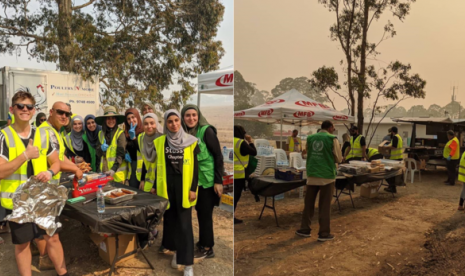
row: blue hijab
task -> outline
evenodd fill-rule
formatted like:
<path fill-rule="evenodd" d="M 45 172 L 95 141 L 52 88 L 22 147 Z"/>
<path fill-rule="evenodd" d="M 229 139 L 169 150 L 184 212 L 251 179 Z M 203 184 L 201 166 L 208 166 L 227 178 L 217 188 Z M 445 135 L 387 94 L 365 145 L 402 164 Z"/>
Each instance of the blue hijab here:
<path fill-rule="evenodd" d="M 90 131 L 87 127 L 87 122 L 89 119 L 93 119 L 95 122 L 95 118 L 97 118 L 93 115 L 87 115 L 84 120 L 84 126 L 86 134 L 87 137 L 89 142 L 93 148 L 96 148 L 98 140 L 98 135 L 99 131 L 103 128 L 101 126 L 97 124 L 96 128 L 94 131 Z"/>

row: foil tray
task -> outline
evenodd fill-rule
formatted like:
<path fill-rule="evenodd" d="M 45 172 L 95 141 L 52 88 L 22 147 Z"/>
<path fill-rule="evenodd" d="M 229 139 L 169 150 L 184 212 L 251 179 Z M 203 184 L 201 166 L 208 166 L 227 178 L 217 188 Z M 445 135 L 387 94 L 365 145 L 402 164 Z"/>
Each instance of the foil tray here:
<path fill-rule="evenodd" d="M 137 192 L 127 189 L 124 189 L 131 192 L 133 194 L 127 194 L 116 198 L 112 198 L 108 197 L 112 192 L 122 192 L 122 189 L 120 188 L 118 189 L 114 189 L 103 193 L 104 195 L 105 203 L 112 204 L 116 204 L 133 199 L 134 195 L 138 194 L 137 193 Z"/>

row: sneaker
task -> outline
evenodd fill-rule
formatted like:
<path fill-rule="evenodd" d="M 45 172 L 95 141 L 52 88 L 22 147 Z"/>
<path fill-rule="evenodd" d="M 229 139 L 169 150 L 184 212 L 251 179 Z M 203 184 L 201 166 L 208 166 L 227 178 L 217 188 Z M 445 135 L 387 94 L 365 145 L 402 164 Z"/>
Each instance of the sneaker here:
<path fill-rule="evenodd" d="M 178 269 L 179 267 L 177 263 L 176 257 L 177 257 L 176 253 L 174 253 L 171 263 L 171 267 L 175 269 Z"/>
<path fill-rule="evenodd" d="M 329 235 L 323 237 L 321 236 L 318 237 L 318 241 L 322 242 L 329 241 L 334 239 L 334 235 L 330 234 L 327 234 Z"/>
<path fill-rule="evenodd" d="M 302 237 L 311 237 L 311 230 L 304 229 L 300 229 L 296 231 L 295 234 Z"/>
<path fill-rule="evenodd" d="M 234 218 L 234 224 L 239 224 L 243 223 L 243 220 L 239 220 L 241 219 Z"/>
<path fill-rule="evenodd" d="M 184 276 L 194 276 L 193 267 L 192 265 L 188 266 L 185 266 L 184 271 Z"/>
<path fill-rule="evenodd" d="M 206 251 L 205 247 L 202 247 L 195 253 L 194 258 L 196 259 L 213 258 L 215 255 L 212 247 L 207 250 Z"/>
<path fill-rule="evenodd" d="M 43 255 L 45 256 L 40 256 L 39 261 L 39 267 L 38 265 L 39 270 L 43 271 L 46 270 L 55 270 L 55 267 L 53 263 L 49 257 L 48 255 Z"/>
<path fill-rule="evenodd" d="M 161 245 L 158 251 L 160 254 L 166 254 L 170 252 L 168 249 L 167 249 L 163 247 L 165 246 Z"/>

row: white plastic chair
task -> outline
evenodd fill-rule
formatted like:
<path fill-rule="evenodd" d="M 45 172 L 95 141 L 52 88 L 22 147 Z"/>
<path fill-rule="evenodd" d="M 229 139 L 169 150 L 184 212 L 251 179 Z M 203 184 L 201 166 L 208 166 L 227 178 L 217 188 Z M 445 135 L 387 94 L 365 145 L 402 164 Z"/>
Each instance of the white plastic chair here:
<path fill-rule="evenodd" d="M 281 161 L 288 161 L 286 154 L 286 152 L 282 149 L 274 149 L 273 152 L 275 154 L 276 158 L 276 162 Z"/>
<path fill-rule="evenodd" d="M 263 146 L 271 146 L 268 140 L 264 139 L 256 139 L 254 145 L 255 143 L 256 148 Z"/>
<path fill-rule="evenodd" d="M 289 161 L 290 166 L 296 168 L 300 168 L 305 167 L 306 163 L 303 159 L 301 153 L 295 152 L 291 152 L 289 156 L 290 162 Z"/>
<path fill-rule="evenodd" d="M 407 164 L 407 169 L 406 169 L 404 182 L 406 183 L 407 181 L 407 176 L 410 171 L 411 179 L 411 183 L 414 183 L 414 178 L 415 172 L 418 172 L 419 176 L 419 180 L 421 181 L 421 172 L 417 166 L 417 161 L 412 158 L 407 158 L 405 160 Z"/>

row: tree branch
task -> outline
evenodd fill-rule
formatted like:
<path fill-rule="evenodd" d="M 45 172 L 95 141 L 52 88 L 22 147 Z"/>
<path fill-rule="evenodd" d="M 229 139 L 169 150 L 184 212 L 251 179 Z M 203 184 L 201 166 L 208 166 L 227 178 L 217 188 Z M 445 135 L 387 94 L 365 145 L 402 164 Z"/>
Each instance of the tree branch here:
<path fill-rule="evenodd" d="M 92 4 L 96 1 L 94 0 L 90 0 L 90 1 L 82 5 L 73 7 L 72 8 L 73 12 L 75 10 L 77 10 L 81 9 Z"/>

